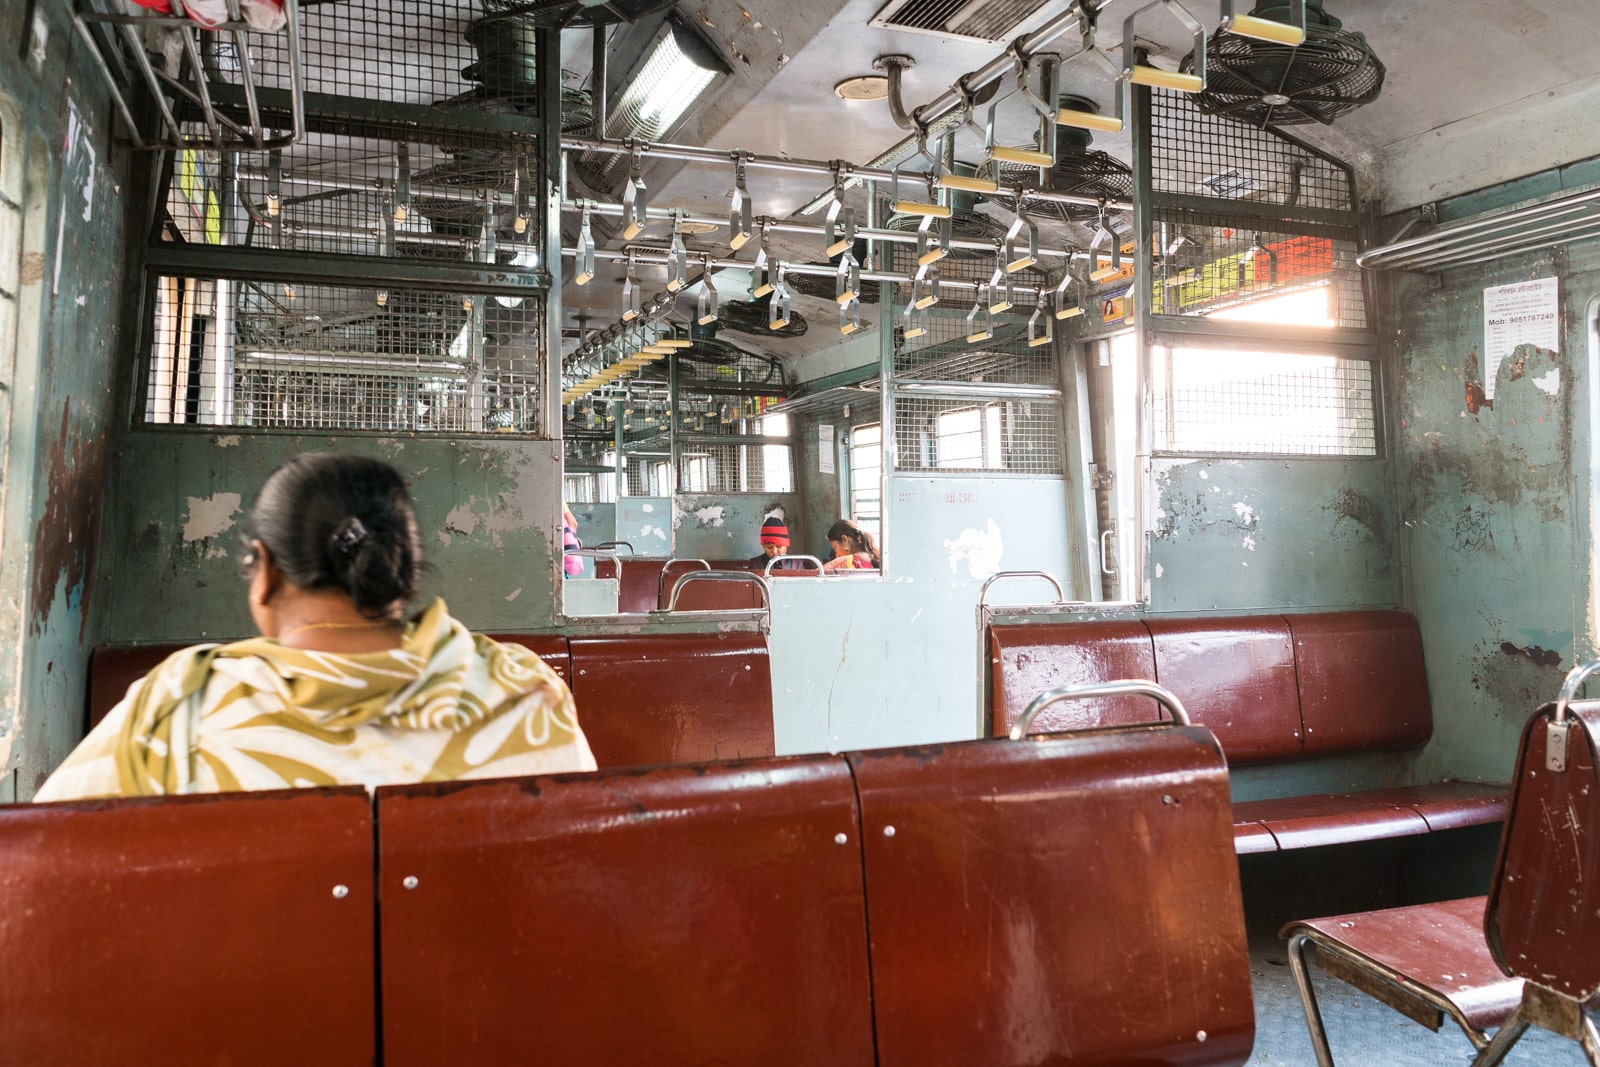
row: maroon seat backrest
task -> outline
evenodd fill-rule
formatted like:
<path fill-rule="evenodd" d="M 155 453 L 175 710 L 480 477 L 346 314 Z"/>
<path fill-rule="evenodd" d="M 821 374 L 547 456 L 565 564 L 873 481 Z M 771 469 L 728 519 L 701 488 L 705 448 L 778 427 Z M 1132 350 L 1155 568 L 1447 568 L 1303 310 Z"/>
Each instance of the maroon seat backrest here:
<path fill-rule="evenodd" d="M 682 587 L 674 611 L 746 610 L 759 609 L 766 605 L 758 582 L 743 580 L 701 580 L 690 581 Z M 676 587 L 695 570 L 663 575 L 664 585 L 660 607 L 665 610 L 672 602 L 671 598 Z M 725 566 L 716 570 L 735 570 Z"/>
<path fill-rule="evenodd" d="M 1125 679 L 1155 680 L 1155 664 L 1150 634 L 1141 620 L 991 626 L 989 640 L 992 693 L 992 734 L 1003 736 L 1036 696 L 1055 687 Z M 1159 706 L 1148 697 L 1119 697 L 1095 700 L 1058 702 L 1043 711 L 1033 722 L 1031 732 L 1046 733 L 1097 726 L 1150 722 L 1161 717 Z"/>
<path fill-rule="evenodd" d="M 187 646 L 180 644 L 131 646 L 100 646 L 93 650 L 90 661 L 85 732 L 94 728 L 127 693 L 128 688 L 173 653 Z"/>
<path fill-rule="evenodd" d="M 669 560 L 664 557 L 638 557 L 620 556 L 622 563 L 618 594 L 618 613 L 645 613 L 656 609 L 659 595 L 660 578 L 663 567 Z M 609 559 L 597 557 L 594 561 L 596 578 L 618 578 L 617 563 Z"/>
<path fill-rule="evenodd" d="M 571 660 L 567 636 L 558 634 L 533 635 L 529 634 L 502 633 L 489 635 L 495 641 L 520 645 L 534 652 L 562 678 L 571 687 Z"/>
<path fill-rule="evenodd" d="M 1285 616 L 1294 642 L 1303 729 L 1303 753 L 1308 756 L 1339 752 L 1407 749 L 1424 745 L 1432 733 L 1432 722 L 1420 635 L 1415 618 L 1409 612 L 1360 610 Z"/>
<path fill-rule="evenodd" d="M 856 806 L 848 768 L 839 757 L 818 756 L 432 787 L 394 787 L 379 790 L 384 1061 L 390 1067 L 531 1063 L 624 1067 L 658 1063 L 871 1067 L 874 1061 L 862 877 Z"/>
<path fill-rule="evenodd" d="M 1241 1064 L 1250 1055 L 1254 1030 L 1249 967 L 1225 763 L 1213 736 L 1203 728 L 1156 726 L 1019 742 L 997 741 L 849 753 L 860 797 L 880 1067 L 1020 1067 L 1024 1065 Z"/>
<path fill-rule="evenodd" d="M 713 633 L 571 637 L 572 687 L 581 724 L 601 767 L 733 759 L 771 755 L 775 751 L 770 667 L 765 635 L 757 633 Z"/>
<path fill-rule="evenodd" d="M 1579 1000 L 1587 1000 L 1600 990 L 1600 923 L 1594 886 L 1600 885 L 1600 703 L 1571 704 L 1567 717 L 1565 767 L 1560 772 L 1547 767 L 1547 723 L 1553 722 L 1553 704 L 1537 710 L 1523 731 L 1507 813 L 1485 915 L 1485 930 L 1491 952 L 1504 973 L 1530 980 Z"/>
<path fill-rule="evenodd" d="M 1155 680 L 1181 699 L 1194 722 L 1203 723 L 1216 734 L 1231 764 L 1289 759 L 1300 755 L 1302 734 L 1293 645 L 1287 623 L 1282 615 L 1177 619 L 1152 617 L 1145 620 L 1154 642 Z"/>
<path fill-rule="evenodd" d="M 376 1059 L 373 840 L 370 804 L 360 787 L 144 800 L 0 806 L 0 1028 L 0 1059 L 15 1064 L 123 1065 L 168 1063 L 266 1065 L 306 1062 L 367 1067 Z"/>

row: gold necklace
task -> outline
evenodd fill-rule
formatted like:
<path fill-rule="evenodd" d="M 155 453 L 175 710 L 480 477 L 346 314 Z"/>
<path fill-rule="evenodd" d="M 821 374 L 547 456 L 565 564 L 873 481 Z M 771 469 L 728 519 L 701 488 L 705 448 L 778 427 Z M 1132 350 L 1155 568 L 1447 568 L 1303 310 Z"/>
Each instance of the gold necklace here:
<path fill-rule="evenodd" d="M 384 620 L 359 623 L 339 622 L 327 622 L 308 624 L 281 632 L 276 639 L 281 643 L 287 638 L 298 633 L 315 630 L 365 630 L 398 627 L 401 623 L 391 620 Z"/>

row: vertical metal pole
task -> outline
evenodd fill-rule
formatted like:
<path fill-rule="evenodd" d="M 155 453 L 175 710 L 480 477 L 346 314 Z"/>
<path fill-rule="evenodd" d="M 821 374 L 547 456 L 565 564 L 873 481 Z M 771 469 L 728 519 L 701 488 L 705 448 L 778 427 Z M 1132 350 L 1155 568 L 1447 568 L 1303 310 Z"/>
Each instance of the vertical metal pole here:
<path fill-rule="evenodd" d="M 890 508 L 893 497 L 890 487 L 891 478 L 896 469 L 897 459 L 895 420 L 895 396 L 892 389 L 895 352 L 893 325 L 901 310 L 894 302 L 894 282 L 880 281 L 880 350 L 879 387 L 880 405 L 880 528 L 879 547 L 882 564 L 881 573 L 886 576 L 890 573 L 890 560 L 893 538 Z M 869 202 L 877 203 L 876 186 L 869 194 Z M 888 246 L 880 243 L 880 253 L 887 252 Z"/>
<path fill-rule="evenodd" d="M 235 364 L 234 359 L 236 289 L 232 279 L 217 278 L 216 283 L 215 349 L 216 355 L 214 405 L 215 422 L 220 425 L 234 425 Z M 219 211 L 220 240 L 224 246 L 236 243 L 237 209 L 239 192 L 237 151 L 223 154 Z"/>
<path fill-rule="evenodd" d="M 559 174 L 560 170 L 561 83 L 560 32 L 540 29 L 535 34 L 535 57 L 540 119 L 537 161 L 530 161 L 530 176 L 537 184 L 534 202 L 544 207 L 531 213 L 529 243 L 540 252 L 540 261 L 552 280 L 542 304 L 544 318 L 540 351 L 540 432 L 550 441 L 552 486 L 547 500 L 548 514 L 535 519 L 536 528 L 541 524 L 550 550 L 550 566 L 547 572 L 553 591 L 550 615 L 557 620 L 564 615 L 563 500 L 563 428 L 561 416 L 562 306 L 563 261 L 561 251 Z M 620 443 L 622 419 L 619 413 L 618 423 Z"/>
<path fill-rule="evenodd" d="M 1132 552 L 1133 571 L 1122 583 L 1122 596 L 1150 602 L 1149 572 L 1151 495 L 1154 490 L 1150 456 L 1153 403 L 1151 383 L 1151 333 L 1153 260 L 1152 251 L 1153 216 L 1151 200 L 1153 192 L 1153 152 L 1151 90 L 1146 86 L 1130 85 L 1133 98 L 1134 256 L 1135 269 L 1131 290 L 1134 310 L 1136 345 L 1136 393 L 1139 399 L 1135 459 L 1141 484 L 1136 500 L 1137 529 L 1129 532 L 1138 538 L 1136 551 Z"/>
<path fill-rule="evenodd" d="M 607 74 L 608 27 L 603 20 L 599 20 L 593 29 L 593 52 L 591 78 L 592 137 L 597 140 L 604 140 L 606 136 L 605 129 L 608 121 Z"/>
<path fill-rule="evenodd" d="M 667 357 L 668 365 L 668 387 L 667 404 L 669 459 L 670 467 L 669 494 L 676 494 L 680 487 L 680 468 L 682 449 L 681 434 L 679 430 L 680 413 L 679 392 L 679 362 L 676 350 Z"/>

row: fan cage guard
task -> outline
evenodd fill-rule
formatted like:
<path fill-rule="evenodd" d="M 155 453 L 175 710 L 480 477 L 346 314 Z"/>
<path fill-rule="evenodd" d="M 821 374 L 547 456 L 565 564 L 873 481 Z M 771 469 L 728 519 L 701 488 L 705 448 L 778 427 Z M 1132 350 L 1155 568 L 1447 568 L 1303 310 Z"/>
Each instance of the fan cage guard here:
<path fill-rule="evenodd" d="M 1296 48 L 1220 32 L 1212 35 L 1207 43 L 1207 88 L 1194 98 L 1198 108 L 1236 122 L 1258 127 L 1329 123 L 1340 116 L 1374 101 L 1380 95 L 1386 71 L 1361 33 L 1311 23 L 1306 29 L 1306 41 Z M 1183 59 L 1180 70 L 1192 73 L 1193 53 Z M 1275 102 L 1276 97 L 1287 97 L 1287 102 Z"/>

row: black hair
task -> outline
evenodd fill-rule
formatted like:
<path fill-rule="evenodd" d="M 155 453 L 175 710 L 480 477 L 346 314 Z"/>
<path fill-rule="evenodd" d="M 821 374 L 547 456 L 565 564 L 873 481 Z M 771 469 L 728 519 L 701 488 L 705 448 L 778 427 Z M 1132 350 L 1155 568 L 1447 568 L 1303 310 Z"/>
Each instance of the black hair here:
<path fill-rule="evenodd" d="M 373 617 L 416 595 L 422 568 L 421 544 L 411 499 L 399 470 L 373 458 L 331 453 L 306 453 L 282 465 L 268 476 L 242 525 L 246 540 L 260 540 L 287 581 L 302 589 L 337 588 L 346 593 L 360 612 Z"/>
<path fill-rule="evenodd" d="M 869 533 L 853 522 L 847 519 L 840 519 L 830 526 L 826 536 L 828 541 L 842 540 L 851 547 L 852 552 L 865 553 L 870 557 L 873 567 L 881 570 L 881 560 L 878 548 L 873 537 Z"/>

